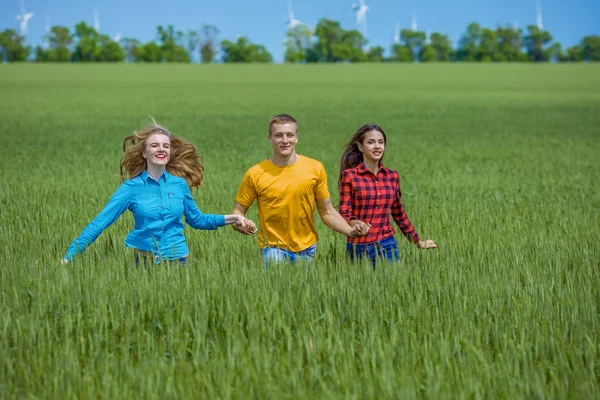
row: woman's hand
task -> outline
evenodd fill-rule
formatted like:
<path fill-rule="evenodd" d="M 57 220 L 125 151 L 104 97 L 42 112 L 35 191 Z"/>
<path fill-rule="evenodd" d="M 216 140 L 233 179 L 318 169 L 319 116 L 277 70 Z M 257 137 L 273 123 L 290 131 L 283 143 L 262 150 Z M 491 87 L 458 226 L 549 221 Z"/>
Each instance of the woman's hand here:
<path fill-rule="evenodd" d="M 350 235 L 351 237 L 362 236 L 367 235 L 368 232 L 371 226 L 371 225 L 362 221 L 358 220 L 352 220 L 350 223 L 351 227 L 352 225 L 352 230 Z"/>
<path fill-rule="evenodd" d="M 257 228 L 255 223 L 250 220 L 245 218 L 244 216 L 235 214 L 236 215 L 226 216 L 230 217 L 234 220 L 231 224 L 234 229 L 239 232 L 247 235 L 251 235 L 257 232 Z"/>
<path fill-rule="evenodd" d="M 429 240 L 423 241 L 420 240 L 417 244 L 418 247 L 422 249 L 431 249 L 438 248 L 438 245 L 435 244 L 433 240 Z"/>

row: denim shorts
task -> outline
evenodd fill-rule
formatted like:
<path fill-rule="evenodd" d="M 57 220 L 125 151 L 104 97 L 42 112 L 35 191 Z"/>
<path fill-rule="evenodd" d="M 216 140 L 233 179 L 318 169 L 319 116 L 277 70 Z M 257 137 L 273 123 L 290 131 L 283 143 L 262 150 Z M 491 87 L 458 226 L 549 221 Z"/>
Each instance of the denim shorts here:
<path fill-rule="evenodd" d="M 375 268 L 377 259 L 386 260 L 389 262 L 399 262 L 399 256 L 397 242 L 394 236 L 391 236 L 380 241 L 362 244 L 357 244 L 347 243 L 346 251 L 351 261 L 360 261 L 367 257 L 370 261 L 374 270 Z"/>
<path fill-rule="evenodd" d="M 267 247 L 260 250 L 263 256 L 263 260 L 265 268 L 267 268 L 267 264 L 271 263 L 276 265 L 281 262 L 287 262 L 293 264 L 300 260 L 309 261 L 309 262 L 313 260 L 315 255 L 316 249 L 316 243 L 304 250 L 298 252 L 294 252 L 276 247 Z"/>

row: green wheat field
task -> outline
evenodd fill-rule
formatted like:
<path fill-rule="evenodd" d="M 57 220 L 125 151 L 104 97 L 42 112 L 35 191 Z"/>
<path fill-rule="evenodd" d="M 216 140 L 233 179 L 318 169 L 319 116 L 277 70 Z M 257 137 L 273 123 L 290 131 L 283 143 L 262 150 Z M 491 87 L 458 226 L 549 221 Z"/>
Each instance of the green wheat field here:
<path fill-rule="evenodd" d="M 582 399 L 600 396 L 600 65 L 209 65 L 65 65 L 0 65 L 1 176 L 0 221 L 0 399 L 82 399 L 267 398 L 470 399 Z M 315 263 L 264 270 L 256 236 L 244 237 L 227 226 L 211 232 L 185 228 L 191 255 L 186 268 L 162 265 L 137 269 L 123 241 L 134 219 L 127 213 L 69 266 L 58 263 L 69 244 L 97 214 L 120 183 L 118 166 L 123 138 L 146 125 L 151 117 L 198 146 L 205 163 L 205 185 L 193 194 L 203 213 L 231 213 L 238 184 L 247 168 L 271 155 L 266 131 L 271 116 L 287 112 L 299 119 L 299 153 L 324 162 L 333 202 L 337 204 L 337 175 L 344 144 L 363 123 L 379 123 L 389 136 L 384 165 L 400 172 L 405 208 L 420 237 L 437 241 L 439 250 L 419 250 L 398 233 L 401 263 L 376 268 L 345 261 L 345 238 L 317 222 L 320 236 Z M 258 222 L 255 205 L 248 215 Z"/>

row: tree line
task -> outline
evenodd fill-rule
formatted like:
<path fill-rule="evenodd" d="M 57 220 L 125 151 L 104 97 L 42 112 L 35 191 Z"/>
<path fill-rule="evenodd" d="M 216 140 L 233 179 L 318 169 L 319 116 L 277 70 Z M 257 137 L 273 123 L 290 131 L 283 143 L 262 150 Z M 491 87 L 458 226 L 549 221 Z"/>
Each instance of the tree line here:
<path fill-rule="evenodd" d="M 344 30 L 338 21 L 321 18 L 314 30 L 302 24 L 290 28 L 286 35 L 284 60 L 289 63 L 373 62 L 449 62 L 453 61 L 470 62 L 556 62 L 600 61 L 600 36 L 586 36 L 577 44 L 564 50 L 549 32 L 531 24 L 524 30 L 509 26 L 500 26 L 495 29 L 485 28 L 474 22 L 469 24 L 458 43 L 452 43 L 448 36 L 438 32 L 428 35 L 424 32 L 405 29 L 400 32 L 390 49 L 389 56 L 385 55 L 386 49 L 381 46 L 368 47 L 366 38 L 357 30 Z M 219 31 L 216 26 L 205 24 L 199 30 L 179 31 L 171 25 L 157 27 L 155 40 L 143 43 L 134 38 L 112 38 L 95 30 L 84 22 L 79 22 L 72 31 L 66 26 L 53 26 L 43 39 L 43 45 L 32 48 L 25 45 L 25 39 L 12 28 L 0 32 L 0 49 L 3 61 L 20 62 L 29 60 L 41 62 L 173 62 L 188 63 L 197 58 L 201 63 L 212 63 L 218 61 L 225 63 L 270 63 L 274 59 L 265 46 L 253 43 L 245 36 L 236 37 L 235 41 L 218 40 Z"/>

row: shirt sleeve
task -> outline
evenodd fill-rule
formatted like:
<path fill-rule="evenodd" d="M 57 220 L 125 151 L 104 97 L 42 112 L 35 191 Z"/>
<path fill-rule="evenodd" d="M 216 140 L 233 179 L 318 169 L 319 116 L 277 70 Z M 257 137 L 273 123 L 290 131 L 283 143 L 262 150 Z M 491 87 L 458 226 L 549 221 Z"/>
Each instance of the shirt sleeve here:
<path fill-rule="evenodd" d="M 316 194 L 316 199 L 321 200 L 330 198 L 330 194 L 328 190 L 327 181 L 327 176 L 326 171 L 323 165 L 319 162 L 318 178 Z"/>
<path fill-rule="evenodd" d="M 342 217 L 348 222 L 356 218 L 353 213 L 352 200 L 352 192 L 353 190 L 351 177 L 347 170 L 342 173 L 339 190 L 339 212 Z"/>
<path fill-rule="evenodd" d="M 408 240 L 414 243 L 418 243 L 420 239 L 409 219 L 406 213 L 403 205 L 401 199 L 401 192 L 398 177 L 398 188 L 394 202 L 392 206 L 392 217 L 399 227 L 401 231 L 405 236 Z"/>
<path fill-rule="evenodd" d="M 184 194 L 184 214 L 186 222 L 192 227 L 196 229 L 209 230 L 214 230 L 225 225 L 225 215 L 209 214 L 205 214 L 200 211 L 195 202 L 192 196 L 189 188 L 185 182 L 182 181 Z"/>
<path fill-rule="evenodd" d="M 78 238 L 71 243 L 64 258 L 71 262 L 75 255 L 83 253 L 84 250 L 95 241 L 102 232 L 117 220 L 130 205 L 131 193 L 130 187 L 124 181 L 110 199 L 102 211 L 96 216 L 92 222 L 87 225 Z"/>
<path fill-rule="evenodd" d="M 250 169 L 245 174 L 240 185 L 236 196 L 235 201 L 246 207 L 250 207 L 254 201 L 257 197 L 256 189 L 251 176 Z"/>

